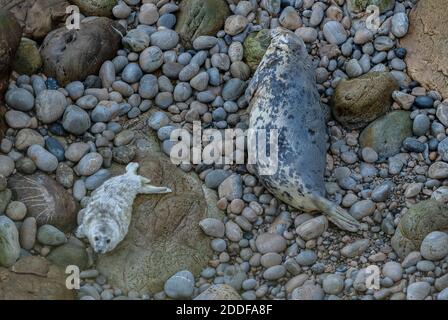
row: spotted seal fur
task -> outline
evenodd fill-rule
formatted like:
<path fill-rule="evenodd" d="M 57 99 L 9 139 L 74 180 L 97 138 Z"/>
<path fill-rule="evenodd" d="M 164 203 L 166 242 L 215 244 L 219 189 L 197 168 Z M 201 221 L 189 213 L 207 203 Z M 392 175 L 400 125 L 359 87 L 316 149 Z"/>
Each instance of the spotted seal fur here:
<path fill-rule="evenodd" d="M 261 175 L 260 171 L 270 164 L 257 158 L 255 163 L 251 168 L 269 191 L 282 201 L 298 209 L 309 212 L 314 211 L 321 211 L 335 224 L 342 229 L 355 232 L 359 229 L 360 223 L 339 206 L 325 198 L 324 174 L 326 163 L 326 128 L 324 113 L 316 86 L 315 75 L 315 68 L 301 38 L 288 30 L 281 28 L 275 28 L 271 34 L 272 40 L 246 91 L 246 98 L 249 103 L 249 127 L 256 130 L 264 129 L 268 132 L 272 129 L 278 129 L 278 169 L 273 175 Z M 269 144 L 265 148 L 269 152 Z"/>
<path fill-rule="evenodd" d="M 127 165 L 125 174 L 111 178 L 102 184 L 99 188 L 94 191 L 88 204 L 82 214 L 82 222 L 78 228 L 76 235 L 79 237 L 87 237 L 94 251 L 98 253 L 105 253 L 114 249 L 124 238 L 127 234 L 131 219 L 132 213 L 132 207 L 135 197 L 139 194 L 151 194 L 168 193 L 172 191 L 169 188 L 152 186 L 149 179 L 137 174 L 138 164 L 134 162 Z"/>

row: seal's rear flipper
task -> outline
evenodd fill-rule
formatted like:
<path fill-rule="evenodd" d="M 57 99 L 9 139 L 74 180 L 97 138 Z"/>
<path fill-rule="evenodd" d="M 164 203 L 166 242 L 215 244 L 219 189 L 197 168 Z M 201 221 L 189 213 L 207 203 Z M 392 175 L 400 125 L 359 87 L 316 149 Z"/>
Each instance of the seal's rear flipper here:
<path fill-rule="evenodd" d="M 139 193 L 146 194 L 158 194 L 169 193 L 173 191 L 169 188 L 165 187 L 158 187 L 150 185 L 144 185 L 140 188 Z"/>
<path fill-rule="evenodd" d="M 320 210 L 327 216 L 330 221 L 340 228 L 352 232 L 357 232 L 360 228 L 360 223 L 347 212 L 336 204 L 330 201 L 323 197 L 317 196 L 313 196 L 313 201 L 319 210 Z"/>

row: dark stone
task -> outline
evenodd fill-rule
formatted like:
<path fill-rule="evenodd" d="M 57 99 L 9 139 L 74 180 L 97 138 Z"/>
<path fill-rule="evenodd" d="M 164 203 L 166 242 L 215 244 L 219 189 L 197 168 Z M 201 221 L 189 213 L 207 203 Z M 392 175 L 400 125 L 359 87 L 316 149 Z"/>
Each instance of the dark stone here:
<path fill-rule="evenodd" d="M 433 106 L 434 101 L 431 97 L 427 96 L 417 96 L 414 101 L 414 105 L 418 108 L 432 108 Z"/>
<path fill-rule="evenodd" d="M 79 30 L 69 30 L 65 27 L 57 29 L 48 34 L 43 43 L 41 49 L 41 53 L 43 60 L 43 70 L 48 76 L 56 78 L 60 85 L 65 85 L 70 82 L 78 80 L 84 80 L 88 75 L 97 74 L 104 61 L 112 59 L 120 47 L 121 41 L 121 34 L 125 33 L 124 28 L 117 22 L 108 18 L 102 17 L 97 17 L 82 23 Z"/>
<path fill-rule="evenodd" d="M 425 150 L 425 144 L 414 138 L 408 137 L 403 142 L 403 148 L 408 151 L 411 152 L 421 153 L 422 152 Z"/>
<path fill-rule="evenodd" d="M 65 151 L 61 143 L 56 139 L 52 137 L 48 137 L 45 141 L 45 145 L 46 149 L 56 157 L 59 162 L 66 160 L 64 155 Z"/>

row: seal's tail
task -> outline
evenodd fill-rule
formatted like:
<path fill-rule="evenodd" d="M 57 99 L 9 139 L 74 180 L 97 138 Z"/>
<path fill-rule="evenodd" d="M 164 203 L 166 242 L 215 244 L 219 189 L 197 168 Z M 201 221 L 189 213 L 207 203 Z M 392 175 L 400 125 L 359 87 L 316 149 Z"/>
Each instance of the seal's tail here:
<path fill-rule="evenodd" d="M 326 216 L 327 214 L 328 219 L 341 229 L 346 230 L 352 232 L 357 232 L 360 228 L 360 223 L 354 218 L 345 210 L 340 207 L 336 204 L 323 197 L 313 195 L 313 201 L 320 211 L 321 210 Z"/>

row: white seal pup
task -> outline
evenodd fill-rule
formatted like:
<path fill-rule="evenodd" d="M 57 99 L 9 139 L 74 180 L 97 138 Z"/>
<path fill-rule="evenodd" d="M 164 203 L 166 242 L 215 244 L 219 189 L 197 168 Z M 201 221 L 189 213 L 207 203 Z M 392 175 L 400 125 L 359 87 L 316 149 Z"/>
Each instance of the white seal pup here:
<path fill-rule="evenodd" d="M 91 198 L 83 213 L 82 222 L 78 228 L 76 234 L 78 238 L 87 237 L 94 251 L 102 254 L 113 250 L 124 238 L 127 234 L 131 219 L 133 202 L 138 194 L 151 194 L 170 193 L 171 189 L 164 187 L 156 187 L 149 184 L 150 179 L 137 175 L 138 163 L 129 163 L 126 168 L 126 173 L 122 175 L 114 177 L 108 180 L 92 193 Z"/>
<path fill-rule="evenodd" d="M 254 165 L 249 167 L 260 179 L 267 189 L 282 201 L 298 209 L 305 211 L 322 211 L 334 224 L 343 229 L 354 232 L 359 229 L 360 223 L 339 206 L 325 198 L 324 175 L 326 163 L 326 127 L 324 115 L 316 85 L 315 76 L 315 69 L 308 54 L 304 43 L 300 37 L 283 28 L 276 28 L 271 33 L 272 40 L 246 91 L 246 99 L 249 103 L 250 116 L 249 121 L 249 128 L 255 130 L 264 129 L 268 135 L 270 129 L 276 129 L 278 133 L 278 167 L 275 173 L 268 175 L 261 175 L 263 169 L 272 164 L 264 159 L 257 158 Z M 270 146 L 266 142 L 266 149 L 269 154 Z"/>

